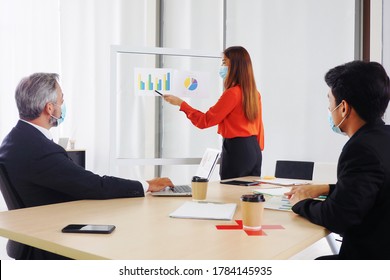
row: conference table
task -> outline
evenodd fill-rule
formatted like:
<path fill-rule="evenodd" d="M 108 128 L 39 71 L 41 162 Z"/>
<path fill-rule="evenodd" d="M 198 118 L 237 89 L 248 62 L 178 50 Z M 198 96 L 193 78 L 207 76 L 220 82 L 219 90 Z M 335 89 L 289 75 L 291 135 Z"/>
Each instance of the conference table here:
<path fill-rule="evenodd" d="M 192 197 L 156 197 L 148 193 L 145 197 L 102 200 L 83 200 L 0 212 L 0 235 L 13 240 L 75 259 L 152 260 L 208 260 L 287 259 L 329 234 L 325 228 L 311 223 L 290 211 L 282 211 L 265 209 L 264 213 L 263 230 L 258 234 L 252 235 L 240 227 L 241 214 L 240 197 L 264 186 L 242 186 L 222 184 L 218 182 L 210 182 L 208 188 L 207 201 L 229 203 L 236 203 L 237 207 L 232 220 L 208 220 L 171 218 L 169 214 L 188 201 L 192 201 Z M 68 224 L 113 224 L 117 228 L 110 234 L 61 233 L 61 229 Z M 251 181 L 257 177 L 244 177 L 239 179 Z"/>

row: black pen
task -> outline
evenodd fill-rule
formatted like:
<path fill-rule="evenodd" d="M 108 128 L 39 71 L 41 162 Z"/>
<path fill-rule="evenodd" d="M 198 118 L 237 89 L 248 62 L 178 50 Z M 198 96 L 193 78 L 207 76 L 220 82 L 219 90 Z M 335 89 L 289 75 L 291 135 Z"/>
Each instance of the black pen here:
<path fill-rule="evenodd" d="M 155 91 L 156 93 L 163 97 L 164 95 L 160 92 L 156 90 Z"/>

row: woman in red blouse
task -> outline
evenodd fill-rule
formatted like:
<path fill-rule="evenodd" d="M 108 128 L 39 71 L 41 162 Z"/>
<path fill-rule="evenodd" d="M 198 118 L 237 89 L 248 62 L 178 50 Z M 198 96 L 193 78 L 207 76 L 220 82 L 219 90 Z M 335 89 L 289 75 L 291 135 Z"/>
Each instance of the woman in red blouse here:
<path fill-rule="evenodd" d="M 222 149 L 220 175 L 221 179 L 225 179 L 246 176 L 261 176 L 262 152 L 264 145 L 264 130 L 262 120 L 262 112 L 261 97 L 256 87 L 251 60 L 249 54 L 246 49 L 240 46 L 234 46 L 226 49 L 223 53 L 222 66 L 221 64 L 220 75 L 224 80 L 224 86 L 225 90 L 215 105 L 211 107 L 208 111 L 204 113 L 191 107 L 188 103 L 177 97 L 172 95 L 164 95 L 164 99 L 172 105 L 180 106 L 180 111 L 184 112 L 189 120 L 197 127 L 202 129 L 218 125 L 218 132 L 223 138 L 223 145 Z"/>

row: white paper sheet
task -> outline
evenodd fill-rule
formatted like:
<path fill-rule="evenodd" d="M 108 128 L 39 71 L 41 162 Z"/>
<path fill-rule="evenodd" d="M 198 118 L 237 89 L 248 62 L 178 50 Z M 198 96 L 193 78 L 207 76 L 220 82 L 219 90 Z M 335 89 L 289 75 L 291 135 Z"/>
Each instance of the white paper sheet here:
<path fill-rule="evenodd" d="M 284 194 L 285 193 L 291 190 L 291 187 L 286 187 L 282 186 L 284 187 L 265 188 L 261 189 L 256 189 L 255 188 L 254 193 L 260 193 L 264 195 L 265 196 L 265 200 L 264 207 L 267 209 L 279 210 L 284 211 L 291 211 L 291 209 L 292 205 L 290 203 L 288 199 Z"/>
<path fill-rule="evenodd" d="M 169 215 L 170 217 L 175 218 L 203 219 L 224 220 L 231 220 L 235 212 L 236 207 L 236 203 L 226 203 L 204 202 L 200 202 L 188 201 L 181 206 Z"/>
<path fill-rule="evenodd" d="M 310 184 L 310 181 L 303 180 L 291 179 L 276 178 L 274 179 L 261 179 L 255 180 L 261 183 L 268 184 L 286 186 L 303 185 Z"/>
<path fill-rule="evenodd" d="M 273 188 L 265 188 L 255 189 L 254 191 L 255 193 L 259 193 L 272 196 L 284 196 L 284 193 L 289 192 L 291 189 L 291 187 L 277 187 Z"/>

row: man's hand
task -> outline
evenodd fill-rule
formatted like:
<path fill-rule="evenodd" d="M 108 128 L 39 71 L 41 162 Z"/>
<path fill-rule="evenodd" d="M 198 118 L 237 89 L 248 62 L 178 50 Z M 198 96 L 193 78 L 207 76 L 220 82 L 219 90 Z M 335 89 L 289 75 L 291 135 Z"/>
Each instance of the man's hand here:
<path fill-rule="evenodd" d="M 156 192 L 161 190 L 168 186 L 173 187 L 173 184 L 169 178 L 163 177 L 165 178 L 155 178 L 151 180 L 147 180 L 147 181 L 149 185 L 147 192 Z"/>
<path fill-rule="evenodd" d="M 292 187 L 290 191 L 284 194 L 289 198 L 291 204 L 294 205 L 298 202 L 305 199 L 311 198 L 315 198 L 322 195 L 327 195 L 329 192 L 329 185 L 303 185 L 299 186 L 296 186 Z"/>

